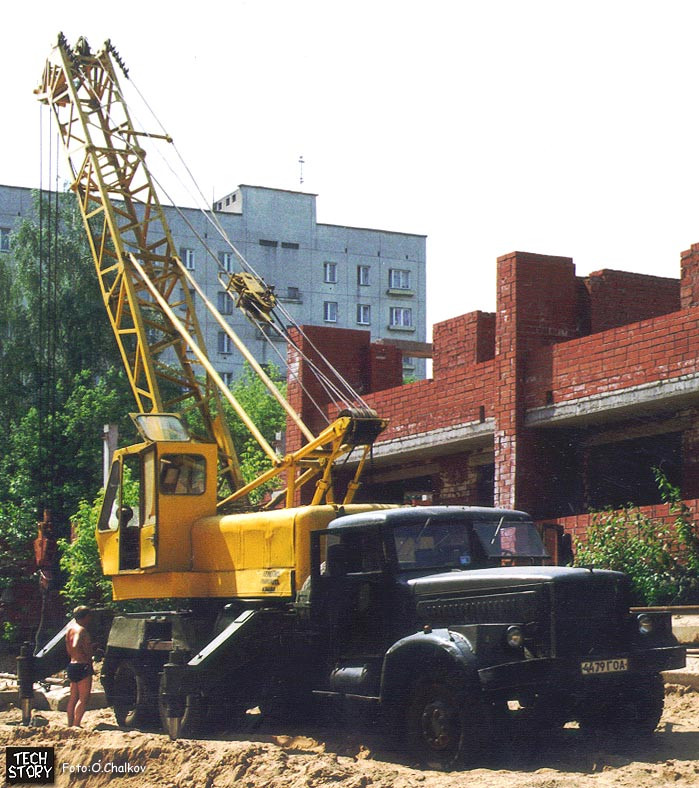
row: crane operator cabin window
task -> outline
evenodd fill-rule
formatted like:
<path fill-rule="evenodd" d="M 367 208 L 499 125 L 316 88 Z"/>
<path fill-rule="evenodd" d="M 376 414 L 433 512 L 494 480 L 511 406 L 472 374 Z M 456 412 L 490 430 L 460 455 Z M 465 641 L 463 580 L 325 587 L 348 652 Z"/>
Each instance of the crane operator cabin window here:
<path fill-rule="evenodd" d="M 205 491 L 206 464 L 205 458 L 199 455 L 181 454 L 165 454 L 160 458 L 159 469 L 160 492 L 167 495 L 200 495 Z"/>

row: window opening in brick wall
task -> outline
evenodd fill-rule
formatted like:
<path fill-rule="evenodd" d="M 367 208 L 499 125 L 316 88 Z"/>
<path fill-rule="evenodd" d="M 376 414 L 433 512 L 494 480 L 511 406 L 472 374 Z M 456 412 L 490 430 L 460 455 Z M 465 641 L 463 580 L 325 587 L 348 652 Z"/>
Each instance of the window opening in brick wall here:
<path fill-rule="evenodd" d="M 366 265 L 358 265 L 357 268 L 357 284 L 361 286 L 368 286 L 370 283 L 370 266 Z"/>
<path fill-rule="evenodd" d="M 0 227 L 0 252 L 10 252 L 10 228 Z"/>
<path fill-rule="evenodd" d="M 660 466 L 672 484 L 678 485 L 682 479 L 682 433 L 673 433 L 650 436 L 588 447 L 586 490 L 587 509 L 597 510 L 607 507 L 621 507 L 629 503 L 636 505 L 647 505 L 662 502 L 654 479 L 653 468 Z"/>
<path fill-rule="evenodd" d="M 478 506 L 483 506 L 492 507 L 494 504 L 494 490 L 495 468 L 494 464 L 487 464 L 476 467 L 476 496 L 474 504 Z"/>

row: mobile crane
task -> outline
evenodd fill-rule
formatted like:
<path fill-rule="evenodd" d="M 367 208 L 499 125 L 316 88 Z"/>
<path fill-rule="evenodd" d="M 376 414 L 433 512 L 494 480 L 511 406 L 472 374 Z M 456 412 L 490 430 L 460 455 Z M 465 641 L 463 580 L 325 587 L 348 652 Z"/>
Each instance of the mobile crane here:
<path fill-rule="evenodd" d="M 103 621 L 107 648 L 101 678 L 119 724 L 129 727 L 160 720 L 173 738 L 190 733 L 206 722 L 236 723 L 252 705 L 289 714 L 303 712 L 315 698 L 380 707 L 424 765 L 447 769 L 473 761 L 488 741 L 493 724 L 509 722 L 512 705 L 532 724 L 551 727 L 576 719 L 582 727 L 637 736 L 653 732 L 663 710 L 662 671 L 684 665 L 685 654 L 672 634 L 669 614 L 631 611 L 629 579 L 619 572 L 552 566 L 532 520 L 525 512 L 464 506 L 398 507 L 352 503 L 365 457 L 387 422 L 366 409 L 344 411 L 323 433 L 314 436 L 285 402 L 288 418 L 307 439 L 302 449 L 281 458 L 258 436 L 272 468 L 248 485 L 242 481 L 230 435 L 221 417 L 221 399 L 226 399 L 254 434 L 258 431 L 207 360 L 189 290 L 208 300 L 178 258 L 118 84 L 114 63 L 124 68 L 111 43 L 94 55 L 83 39 L 72 50 L 61 35 L 45 69 L 38 97 L 54 110 L 66 148 L 105 303 L 140 412 L 133 417 L 143 442 L 116 452 L 96 533 L 103 571 L 111 577 L 115 599 L 188 599 L 188 610 L 123 615 Z M 66 666 L 62 632 L 35 655 L 25 648 L 18 660 L 23 717 L 28 722 L 33 682 Z M 273 323 L 274 293 L 263 281 L 247 272 L 227 278 L 225 285 L 243 311 L 259 325 Z M 250 491 L 279 473 L 287 476 L 283 508 L 236 512 Z M 340 499 L 332 481 L 335 462 L 356 448 L 361 451 L 356 474 Z M 180 415 L 197 409 L 206 435 L 193 439 Z M 136 505 L 124 498 L 124 479 L 128 468 L 139 486 Z M 295 506 L 301 487 L 315 479 L 310 506 Z M 264 381 L 267 377 L 235 337 L 240 350 Z M 217 492 L 225 482 L 230 490 L 217 501 Z M 195 375 L 193 358 L 205 372 Z M 218 324 L 234 338 L 221 316 Z"/>

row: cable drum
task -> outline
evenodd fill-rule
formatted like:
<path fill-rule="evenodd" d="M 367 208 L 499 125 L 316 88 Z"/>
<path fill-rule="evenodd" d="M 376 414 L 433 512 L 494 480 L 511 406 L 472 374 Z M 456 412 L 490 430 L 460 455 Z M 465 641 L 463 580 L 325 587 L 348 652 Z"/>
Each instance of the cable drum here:
<path fill-rule="evenodd" d="M 387 424 L 387 420 L 380 418 L 377 412 L 370 408 L 350 408 L 340 411 L 338 418 L 349 417 L 352 421 L 346 433 L 347 442 L 356 445 L 372 445 L 380 433 L 383 431 Z"/>

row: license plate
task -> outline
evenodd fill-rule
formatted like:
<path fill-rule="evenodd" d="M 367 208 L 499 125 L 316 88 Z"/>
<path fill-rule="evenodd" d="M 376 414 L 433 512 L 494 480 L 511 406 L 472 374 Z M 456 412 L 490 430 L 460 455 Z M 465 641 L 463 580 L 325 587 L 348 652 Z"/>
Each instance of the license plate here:
<path fill-rule="evenodd" d="M 616 659 L 590 660 L 581 662 L 581 671 L 583 675 L 592 675 L 612 673 L 623 672 L 628 670 L 628 658 L 618 658 Z"/>

